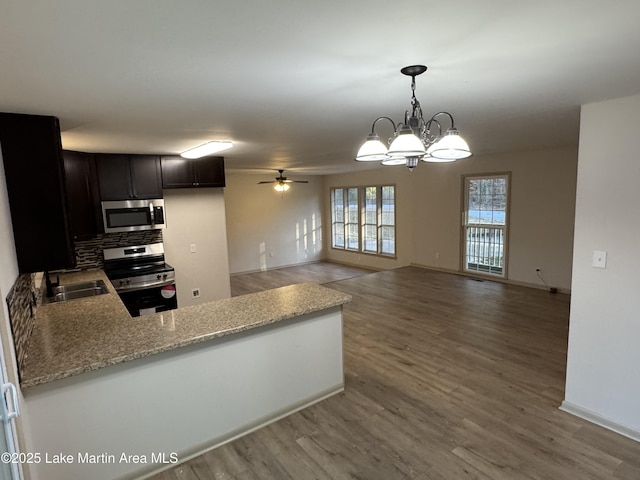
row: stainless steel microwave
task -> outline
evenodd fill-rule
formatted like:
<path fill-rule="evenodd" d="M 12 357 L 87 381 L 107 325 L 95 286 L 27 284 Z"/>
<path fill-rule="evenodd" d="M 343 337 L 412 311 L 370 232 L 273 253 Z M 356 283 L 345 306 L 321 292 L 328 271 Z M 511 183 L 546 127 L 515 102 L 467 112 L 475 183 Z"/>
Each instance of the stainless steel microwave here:
<path fill-rule="evenodd" d="M 147 200 L 102 201 L 102 210 L 105 233 L 127 232 L 145 230 L 149 230 L 165 228 L 164 199 L 150 199 Z"/>

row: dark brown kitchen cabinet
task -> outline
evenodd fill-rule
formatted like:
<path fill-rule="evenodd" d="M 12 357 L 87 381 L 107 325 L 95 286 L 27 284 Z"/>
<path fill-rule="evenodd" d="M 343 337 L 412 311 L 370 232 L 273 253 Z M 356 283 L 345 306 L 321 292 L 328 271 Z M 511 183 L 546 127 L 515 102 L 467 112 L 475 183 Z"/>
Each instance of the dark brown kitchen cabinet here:
<path fill-rule="evenodd" d="M 59 122 L 57 118 L 48 116 L 0 113 L 0 142 L 7 186 L 18 267 L 21 273 L 27 273 L 75 267 L 75 258 L 73 243 L 69 229 L 67 210 L 65 182 Z"/>
<path fill-rule="evenodd" d="M 214 187 L 225 187 L 224 157 L 205 157 L 197 159 L 185 159 L 179 156 L 161 156 L 162 180 L 162 185 L 164 189 L 177 188 Z"/>
<path fill-rule="evenodd" d="M 162 198 L 162 185 L 160 165 L 160 157 L 156 155 L 99 154 L 95 155 L 98 168 L 98 176 L 100 188 L 100 197 L 102 201 L 139 199 L 149 199 Z"/>
<path fill-rule="evenodd" d="M 97 172 L 94 155 L 89 153 L 70 151 L 63 151 L 64 167 L 65 172 L 68 213 L 71 234 L 75 240 L 86 240 L 94 238 L 102 231 L 102 223 Z"/>

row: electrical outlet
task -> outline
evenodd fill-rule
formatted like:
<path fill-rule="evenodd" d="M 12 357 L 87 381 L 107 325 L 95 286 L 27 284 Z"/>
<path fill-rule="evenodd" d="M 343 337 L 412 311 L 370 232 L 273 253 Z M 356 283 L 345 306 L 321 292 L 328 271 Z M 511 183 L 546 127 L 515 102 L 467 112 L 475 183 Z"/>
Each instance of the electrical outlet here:
<path fill-rule="evenodd" d="M 196 288 L 192 289 L 192 297 L 195 298 L 196 298 L 200 296 L 200 292 L 199 288 Z"/>
<path fill-rule="evenodd" d="M 192 253 L 196 253 L 197 251 L 196 245 L 197 244 L 194 243 L 190 244 L 190 252 Z"/>

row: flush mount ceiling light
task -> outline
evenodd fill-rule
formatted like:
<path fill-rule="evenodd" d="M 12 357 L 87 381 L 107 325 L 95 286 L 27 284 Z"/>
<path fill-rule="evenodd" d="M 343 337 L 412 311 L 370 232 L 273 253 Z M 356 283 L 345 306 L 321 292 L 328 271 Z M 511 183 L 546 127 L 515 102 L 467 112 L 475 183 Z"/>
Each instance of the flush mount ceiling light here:
<path fill-rule="evenodd" d="M 425 72 L 428 68 L 423 65 L 414 65 L 401 68 L 401 73 L 412 78 L 411 85 L 412 92 L 411 103 L 411 111 L 405 111 L 404 122 L 396 124 L 391 118 L 385 116 L 379 117 L 373 122 L 371 132 L 364 143 L 360 148 L 356 157 L 356 161 L 381 161 L 383 165 L 405 165 L 411 170 L 417 166 L 419 160 L 431 162 L 449 162 L 468 157 L 472 154 L 466 142 L 455 127 L 453 116 L 449 113 L 444 111 L 434 114 L 428 121 L 424 120 L 423 114 L 420 104 L 415 95 L 415 77 Z M 384 118 L 393 124 L 394 133 L 388 148 L 375 131 L 376 123 Z M 436 117 L 448 117 L 451 125 L 442 135 L 442 126 Z"/>
<path fill-rule="evenodd" d="M 191 159 L 195 159 L 210 155 L 231 148 L 233 145 L 233 143 L 228 141 L 210 141 L 210 142 L 203 144 L 188 150 L 180 154 L 184 158 Z"/>

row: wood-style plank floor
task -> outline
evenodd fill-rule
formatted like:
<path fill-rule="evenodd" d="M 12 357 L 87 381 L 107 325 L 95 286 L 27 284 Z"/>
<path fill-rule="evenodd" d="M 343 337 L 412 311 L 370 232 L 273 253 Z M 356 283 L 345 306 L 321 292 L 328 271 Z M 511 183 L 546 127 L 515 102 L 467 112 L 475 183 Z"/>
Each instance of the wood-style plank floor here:
<path fill-rule="evenodd" d="M 397 479 L 436 480 L 599 479 L 640 480 L 640 444 L 557 409 L 563 399 L 570 296 L 486 281 L 476 281 L 460 276 L 408 267 L 332 282 L 328 286 L 353 295 L 353 302 L 344 307 L 345 392 L 333 397 L 153 477 L 157 480 L 336 479 L 384 480 Z"/>
<path fill-rule="evenodd" d="M 320 284 L 357 277 L 373 272 L 373 270 L 328 262 L 319 262 L 309 264 L 230 276 L 231 296 L 237 296 L 255 292 L 299 283 L 312 282 Z"/>

